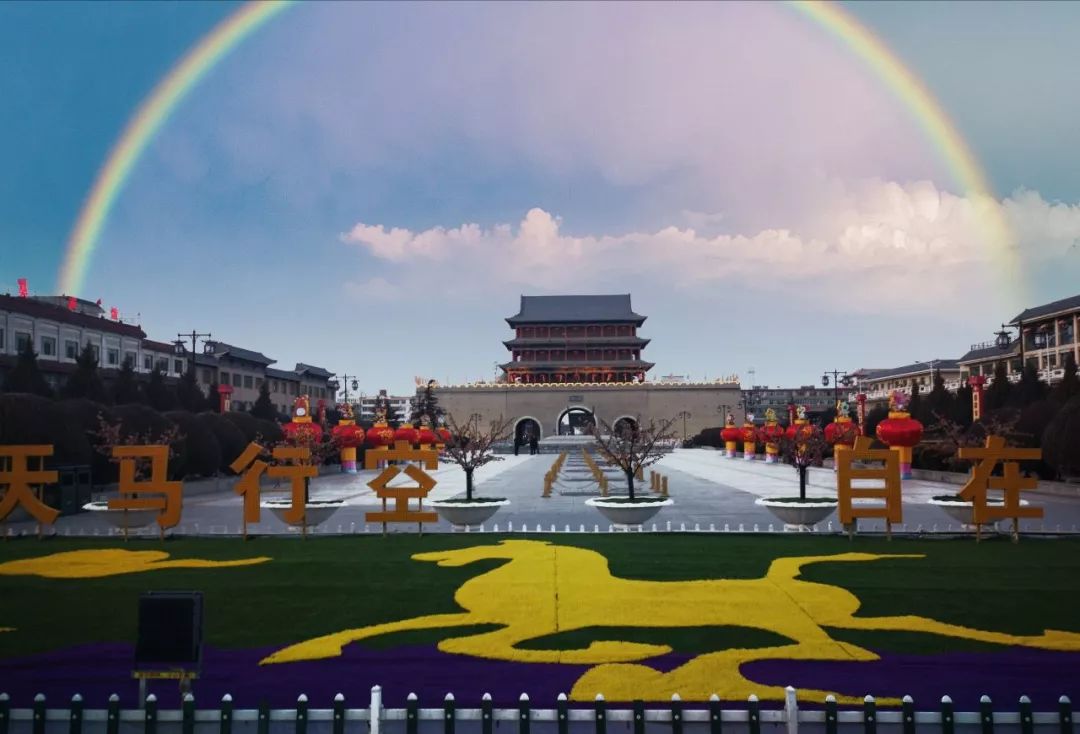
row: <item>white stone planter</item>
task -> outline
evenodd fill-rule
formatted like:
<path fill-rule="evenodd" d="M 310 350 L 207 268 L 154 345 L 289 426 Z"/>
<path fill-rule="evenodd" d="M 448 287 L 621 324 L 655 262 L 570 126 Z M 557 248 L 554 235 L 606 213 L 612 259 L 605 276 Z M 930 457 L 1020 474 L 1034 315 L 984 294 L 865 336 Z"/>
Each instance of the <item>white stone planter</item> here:
<path fill-rule="evenodd" d="M 624 502 L 614 498 L 601 498 L 586 499 L 585 504 L 599 510 L 612 524 L 619 525 L 634 526 L 643 524 L 657 514 L 662 508 L 672 505 L 673 501 L 669 498 L 658 499 L 648 498 L 633 502 Z"/>
<path fill-rule="evenodd" d="M 132 530 L 142 528 L 154 523 L 161 511 L 155 509 L 143 509 L 135 510 L 109 509 L 107 501 L 95 501 L 84 505 L 83 510 L 93 513 L 98 513 L 110 524 L 123 530 Z"/>
<path fill-rule="evenodd" d="M 827 518 L 836 510 L 837 501 L 829 498 L 809 498 L 805 501 L 795 501 L 782 499 L 760 498 L 754 503 L 766 508 L 787 525 L 802 527 L 811 527 Z"/>
<path fill-rule="evenodd" d="M 938 507 L 963 526 L 974 527 L 973 516 L 973 507 L 972 503 L 959 499 L 951 500 L 932 498 L 927 503 Z M 1005 504 L 1001 499 L 987 499 L 987 505 L 994 507 L 1001 507 Z M 1027 500 L 1020 499 L 1021 507 L 1029 504 Z M 983 526 L 996 525 L 994 522 L 982 523 Z"/>
<path fill-rule="evenodd" d="M 428 502 L 427 506 L 436 511 L 445 520 L 456 527 L 477 527 L 488 520 L 501 508 L 510 504 L 508 499 L 493 499 L 477 498 L 470 501 L 459 501 L 437 500 Z"/>
<path fill-rule="evenodd" d="M 309 500 L 305 507 L 305 515 L 303 523 L 294 525 L 296 527 L 315 527 L 329 519 L 339 508 L 346 506 L 343 500 Z M 265 500 L 260 503 L 261 508 L 269 510 L 284 523 L 293 525 L 286 520 L 284 516 L 292 506 L 291 500 L 283 499 L 281 500 Z"/>

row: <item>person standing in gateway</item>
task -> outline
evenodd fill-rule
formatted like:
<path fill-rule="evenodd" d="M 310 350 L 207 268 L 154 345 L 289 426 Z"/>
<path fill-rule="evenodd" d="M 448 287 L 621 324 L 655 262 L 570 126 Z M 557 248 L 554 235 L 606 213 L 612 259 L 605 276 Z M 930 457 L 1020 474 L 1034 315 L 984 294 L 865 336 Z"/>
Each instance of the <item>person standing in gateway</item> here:
<path fill-rule="evenodd" d="M 528 438 L 530 450 L 530 455 L 534 455 L 538 454 L 538 438 L 535 432 L 530 429 L 528 434 Z"/>

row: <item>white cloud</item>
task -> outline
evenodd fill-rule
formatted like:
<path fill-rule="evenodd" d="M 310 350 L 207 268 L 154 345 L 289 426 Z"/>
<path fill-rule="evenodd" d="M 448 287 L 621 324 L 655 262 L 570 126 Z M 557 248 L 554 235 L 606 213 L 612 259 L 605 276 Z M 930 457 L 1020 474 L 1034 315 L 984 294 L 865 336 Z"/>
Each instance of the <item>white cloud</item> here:
<path fill-rule="evenodd" d="M 888 313 L 901 309 L 946 312 L 1001 300 L 998 277 L 1013 278 L 1017 274 L 992 272 L 980 212 L 991 203 L 951 195 L 924 181 L 907 185 L 877 181 L 849 190 L 840 187 L 834 202 L 803 229 L 773 228 L 746 233 L 700 234 L 690 227 L 669 226 L 655 231 L 577 236 L 564 235 L 560 218 L 540 208 L 531 208 L 517 225 L 437 227 L 418 232 L 359 223 L 341 239 L 402 268 L 409 278 L 423 280 L 429 288 L 451 293 L 465 275 L 481 273 L 493 288 L 552 290 L 595 289 L 597 284 L 620 279 L 682 289 L 714 290 L 725 283 L 750 281 L 766 292 L 804 295 L 840 311 L 858 303 L 860 310 Z M 1060 257 L 1080 235 L 1080 206 L 1047 203 L 1034 192 L 1021 192 L 999 204 L 1016 231 L 1022 262 L 1033 264 Z M 1075 259 L 1062 261 L 1062 267 L 1077 267 Z"/>

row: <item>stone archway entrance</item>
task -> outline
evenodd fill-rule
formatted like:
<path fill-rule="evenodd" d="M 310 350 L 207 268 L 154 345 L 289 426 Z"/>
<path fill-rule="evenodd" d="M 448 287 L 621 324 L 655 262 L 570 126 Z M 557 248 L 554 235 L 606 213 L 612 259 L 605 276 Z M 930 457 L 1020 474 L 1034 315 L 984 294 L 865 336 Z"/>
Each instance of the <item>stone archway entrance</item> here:
<path fill-rule="evenodd" d="M 639 427 L 636 419 L 629 416 L 620 416 L 611 427 L 615 434 L 620 434 L 625 429 L 635 432 L 637 431 Z"/>
<path fill-rule="evenodd" d="M 528 445 L 530 436 L 535 436 L 537 440 L 541 439 L 543 436 L 541 424 L 538 420 L 530 416 L 519 418 L 515 425 L 514 434 L 515 438 L 520 445 Z"/>
<path fill-rule="evenodd" d="M 584 435 L 595 420 L 592 411 L 584 407 L 576 406 L 564 410 L 560 415 L 556 424 L 558 435 Z"/>

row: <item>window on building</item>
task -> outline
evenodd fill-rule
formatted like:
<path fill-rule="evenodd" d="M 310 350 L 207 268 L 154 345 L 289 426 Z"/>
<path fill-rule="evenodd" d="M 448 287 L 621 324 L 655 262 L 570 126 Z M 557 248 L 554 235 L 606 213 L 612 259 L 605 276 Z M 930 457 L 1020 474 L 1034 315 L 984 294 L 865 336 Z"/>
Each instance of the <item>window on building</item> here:
<path fill-rule="evenodd" d="M 48 336 L 41 336 L 41 354 L 45 356 L 55 357 L 57 353 L 56 337 Z"/>
<path fill-rule="evenodd" d="M 143 369 L 150 372 L 153 368 L 153 359 L 152 355 L 144 355 L 143 362 Z"/>
<path fill-rule="evenodd" d="M 174 373 L 179 374 L 183 373 L 183 361 L 178 359 L 173 361 L 174 369 Z"/>
<path fill-rule="evenodd" d="M 1058 357 L 1057 353 L 1052 353 L 1047 356 L 1047 367 L 1052 369 L 1058 366 Z"/>
<path fill-rule="evenodd" d="M 94 344 L 88 342 L 87 345 L 90 349 L 93 356 L 95 360 L 100 364 L 101 357 L 100 352 L 100 348 L 98 345 Z"/>
<path fill-rule="evenodd" d="M 106 362 L 108 366 L 114 367 L 119 365 L 119 349 L 113 348 L 109 348 L 106 352 Z"/>
<path fill-rule="evenodd" d="M 208 368 L 204 368 L 202 371 L 202 381 L 208 385 L 213 382 L 213 377 L 212 370 Z"/>
<path fill-rule="evenodd" d="M 243 380 L 243 386 L 248 389 L 253 388 L 253 376 L 249 375 L 244 375 Z"/>
<path fill-rule="evenodd" d="M 242 376 L 238 373 L 233 373 L 232 378 L 232 383 L 233 387 L 242 387 Z"/>
<path fill-rule="evenodd" d="M 168 359 L 160 357 L 155 360 L 155 369 L 165 374 L 168 370 Z"/>
<path fill-rule="evenodd" d="M 1017 357 L 1009 361 L 1009 370 L 1013 373 L 1020 373 L 1022 370 L 1021 360 Z"/>
<path fill-rule="evenodd" d="M 277 380 L 270 380 L 270 388 L 271 392 L 276 393 L 279 391 L 279 384 Z"/>
<path fill-rule="evenodd" d="M 21 354 L 32 342 L 30 332 L 17 331 L 15 332 L 16 340 L 16 351 Z"/>
<path fill-rule="evenodd" d="M 257 389 L 261 389 L 263 382 L 263 378 L 257 377 L 255 379 L 255 388 Z"/>
<path fill-rule="evenodd" d="M 129 363 L 133 369 L 137 363 L 137 357 L 135 351 L 126 351 L 124 354 L 124 363 Z"/>
<path fill-rule="evenodd" d="M 226 385 L 230 384 L 230 373 L 223 371 L 220 374 L 220 384 Z"/>
<path fill-rule="evenodd" d="M 1058 328 L 1060 339 L 1060 345 L 1066 345 L 1073 344 L 1075 339 L 1073 319 L 1065 319 L 1058 322 Z"/>
<path fill-rule="evenodd" d="M 298 395 L 298 384 L 296 383 L 292 383 L 291 386 L 291 395 L 296 396 Z"/>

